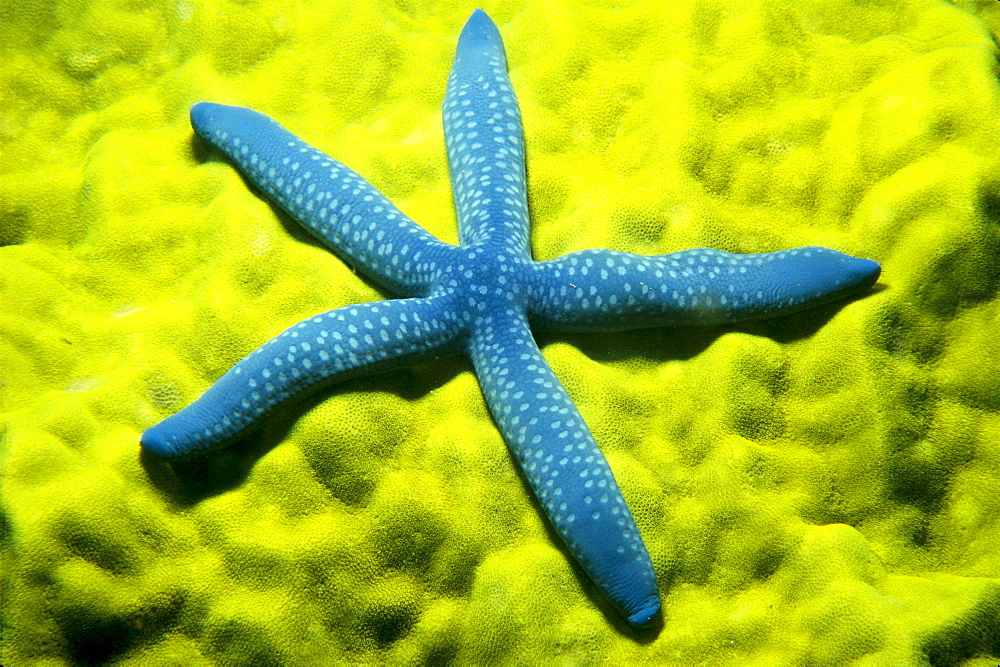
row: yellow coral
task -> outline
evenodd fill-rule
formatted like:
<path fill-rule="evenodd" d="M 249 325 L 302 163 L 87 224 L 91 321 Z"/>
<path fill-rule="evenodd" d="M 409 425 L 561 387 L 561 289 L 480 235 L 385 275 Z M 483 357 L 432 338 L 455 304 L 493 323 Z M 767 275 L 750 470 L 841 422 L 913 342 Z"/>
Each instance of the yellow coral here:
<path fill-rule="evenodd" d="M 253 106 L 354 168 L 440 239 L 457 240 L 438 114 L 454 41 L 471 7 L 458 4 L 186 1 L 132 3 L 18 2 L 0 10 L 0 80 L 3 404 L 6 429 L 0 457 L 3 664 L 59 664 L 119 659 L 150 664 L 374 662 L 528 662 L 950 663 L 1000 658 L 1000 336 L 1000 88 L 987 24 L 942 1 L 908 0 L 869 5 L 832 0 L 635 2 L 627 9 L 591 2 L 487 3 L 502 30 L 525 121 L 535 255 L 540 260 L 592 246 L 655 254 L 698 246 L 752 253 L 815 243 L 880 260 L 883 289 L 855 302 L 738 329 L 669 329 L 545 340 L 545 352 L 609 458 L 653 558 L 665 607 L 665 626 L 648 637 L 634 637 L 561 551 L 518 477 L 465 362 L 448 361 L 343 384 L 279 419 L 239 448 L 171 469 L 139 457 L 138 433 L 195 397 L 231 364 L 282 328 L 316 311 L 384 297 L 255 197 L 235 171 L 192 137 L 185 112 L 198 99 Z M 956 2 L 997 27 L 995 3 Z"/>

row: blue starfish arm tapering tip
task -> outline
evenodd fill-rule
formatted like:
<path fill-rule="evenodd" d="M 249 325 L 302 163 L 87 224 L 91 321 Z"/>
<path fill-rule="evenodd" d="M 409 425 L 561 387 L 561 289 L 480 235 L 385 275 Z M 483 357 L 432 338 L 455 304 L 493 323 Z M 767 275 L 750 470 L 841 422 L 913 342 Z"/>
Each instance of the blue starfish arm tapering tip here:
<path fill-rule="evenodd" d="M 463 246 L 490 240 L 517 257 L 529 258 L 530 250 L 523 133 L 519 106 L 508 77 L 503 45 L 497 28 L 484 12 L 476 10 L 467 22 L 461 34 L 449 79 L 443 110 L 444 129 L 460 238 Z"/>
<path fill-rule="evenodd" d="M 499 58 L 502 65 L 506 66 L 505 54 L 502 38 L 496 25 L 483 9 L 476 8 L 470 15 L 462 29 L 456 47 L 456 56 L 453 62 L 453 68 L 464 58 L 472 56 L 476 54 L 490 58 Z M 469 68 L 472 73 L 482 74 L 484 70 L 481 65 L 481 61 L 474 60 L 462 66 Z"/>
<path fill-rule="evenodd" d="M 299 139 L 269 117 L 244 107 L 201 102 L 192 106 L 190 113 L 191 123 L 197 134 L 226 154 L 251 181 L 330 248 L 379 284 L 403 296 L 426 296 L 438 267 L 458 248 L 441 242 L 406 216 L 356 172 Z"/>
<path fill-rule="evenodd" d="M 352 305 L 326 312 L 293 325 L 241 360 L 213 384 L 193 403 L 144 432 L 140 439 L 141 447 L 163 457 L 182 457 L 221 447 L 238 439 L 260 423 L 265 416 L 277 408 L 296 401 L 320 387 L 361 375 L 371 374 L 417 363 L 429 356 L 440 356 L 461 351 L 458 346 L 450 347 L 462 334 L 453 308 L 446 297 L 437 296 L 423 299 L 403 299 Z"/>
<path fill-rule="evenodd" d="M 525 318 L 498 316 L 482 318 L 470 340 L 470 354 L 486 401 L 496 422 L 549 521 L 581 567 L 631 624 L 643 626 L 661 609 L 653 565 L 633 519 L 604 456 L 571 399 L 539 351 Z"/>
<path fill-rule="evenodd" d="M 644 256 L 608 250 L 586 250 L 534 265 L 530 311 L 535 324 L 553 329 L 585 331 L 622 330 L 645 326 L 719 324 L 779 316 L 856 294 L 875 284 L 882 270 L 878 262 L 854 257 L 824 247 L 805 247 L 768 253 L 743 255 L 710 249 L 694 249 L 658 256 Z"/>

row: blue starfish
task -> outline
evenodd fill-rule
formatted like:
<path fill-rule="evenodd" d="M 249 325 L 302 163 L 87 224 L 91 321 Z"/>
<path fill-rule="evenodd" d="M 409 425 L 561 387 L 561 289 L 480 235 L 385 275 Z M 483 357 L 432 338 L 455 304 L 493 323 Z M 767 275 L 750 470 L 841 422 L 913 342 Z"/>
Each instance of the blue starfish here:
<path fill-rule="evenodd" d="M 874 285 L 881 269 L 878 263 L 817 246 L 748 256 L 704 248 L 651 257 L 600 249 L 586 250 L 542 263 L 530 259 L 523 136 L 519 108 L 507 75 L 505 54 L 498 29 L 483 11 L 476 9 L 461 32 L 444 102 L 443 118 L 461 245 L 444 244 L 414 223 L 355 172 L 298 139 L 268 117 L 248 109 L 209 103 L 194 104 L 190 116 L 195 132 L 227 155 L 260 189 L 346 261 L 389 290 L 407 298 L 346 306 L 312 317 L 289 328 L 236 364 L 189 406 L 141 434 L 142 447 L 165 458 L 187 456 L 234 442 L 258 426 L 270 412 L 328 384 L 455 353 L 468 353 L 494 419 L 545 514 L 576 561 L 630 623 L 643 627 L 659 612 L 661 605 L 651 560 L 609 466 L 584 421 L 537 347 L 528 324 L 553 330 L 610 331 L 660 325 L 716 324 L 776 316 L 848 296 Z"/>

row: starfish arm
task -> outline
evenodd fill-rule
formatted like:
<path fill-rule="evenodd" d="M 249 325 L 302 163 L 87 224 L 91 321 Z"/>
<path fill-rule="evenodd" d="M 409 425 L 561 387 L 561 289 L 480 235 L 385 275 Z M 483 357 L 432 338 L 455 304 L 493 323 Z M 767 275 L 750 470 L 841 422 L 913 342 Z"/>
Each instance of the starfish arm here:
<path fill-rule="evenodd" d="M 440 264 L 446 261 L 455 247 L 441 242 L 406 216 L 357 173 L 296 137 L 271 118 L 247 108 L 202 102 L 193 105 L 190 112 L 191 122 L 197 134 L 226 154 L 257 187 L 337 254 L 384 287 L 404 296 L 425 296 Z"/>
<path fill-rule="evenodd" d="M 718 324 L 779 316 L 856 294 L 874 285 L 881 271 L 878 262 L 853 257 L 824 247 L 805 247 L 772 253 L 741 255 L 710 249 L 695 249 L 657 256 L 645 256 L 600 249 L 578 252 L 534 266 L 529 310 L 534 324 L 557 330 L 590 331 L 623 330 L 646 326 Z"/>
<path fill-rule="evenodd" d="M 486 317 L 480 321 L 469 343 L 470 355 L 488 406 L 513 455 L 549 521 L 581 567 L 626 618 L 638 627 L 647 623 L 661 608 L 651 560 L 607 461 L 574 404 L 542 356 L 523 317 L 507 317 Z"/>
<path fill-rule="evenodd" d="M 269 341 L 236 364 L 191 404 L 143 433 L 139 442 L 147 450 L 165 457 L 181 457 L 230 444 L 255 429 L 271 411 L 291 403 L 324 386 L 356 376 L 370 374 L 416 363 L 426 358 L 459 351 L 459 346 L 450 347 L 462 333 L 453 309 L 443 296 L 421 299 L 403 299 L 352 305 L 326 312 L 294 325 Z"/>
<path fill-rule="evenodd" d="M 527 258 L 529 254 L 529 222 L 526 193 L 524 142 L 519 107 L 507 74 L 503 44 L 496 26 L 482 10 L 475 10 L 460 34 L 443 108 L 444 130 L 461 243 L 469 244 L 492 239 L 517 256 Z"/>

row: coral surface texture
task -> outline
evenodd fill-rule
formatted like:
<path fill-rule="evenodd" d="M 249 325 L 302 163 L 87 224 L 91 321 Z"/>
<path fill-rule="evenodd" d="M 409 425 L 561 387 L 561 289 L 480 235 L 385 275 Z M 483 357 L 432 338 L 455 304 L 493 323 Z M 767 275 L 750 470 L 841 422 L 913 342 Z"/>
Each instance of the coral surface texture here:
<path fill-rule="evenodd" d="M 27 0 L 0 4 L 0 394 L 0 663 L 5 665 L 154 664 L 312 665 L 325 663 L 476 664 L 997 664 L 1000 654 L 1000 103 L 997 3 L 977 1 L 567 0 L 482 2 L 501 32 L 524 123 L 532 255 L 542 261 L 594 247 L 654 256 L 697 247 L 748 254 L 819 245 L 882 263 L 879 284 L 859 297 L 768 321 L 604 333 L 538 334 L 538 343 L 606 456 L 649 552 L 664 610 L 654 628 L 632 629 L 568 555 L 519 474 L 466 359 L 454 356 L 337 384 L 268 419 L 264 428 L 224 451 L 172 462 L 140 451 L 139 434 L 189 404 L 239 360 L 286 327 L 318 312 L 393 297 L 326 250 L 251 188 L 226 158 L 192 133 L 188 109 L 202 100 L 255 108 L 356 171 L 438 239 L 458 243 L 440 109 L 457 37 L 475 5 L 456 1 Z"/>

